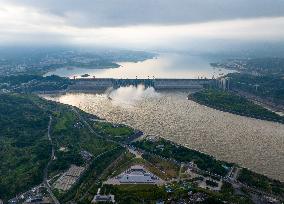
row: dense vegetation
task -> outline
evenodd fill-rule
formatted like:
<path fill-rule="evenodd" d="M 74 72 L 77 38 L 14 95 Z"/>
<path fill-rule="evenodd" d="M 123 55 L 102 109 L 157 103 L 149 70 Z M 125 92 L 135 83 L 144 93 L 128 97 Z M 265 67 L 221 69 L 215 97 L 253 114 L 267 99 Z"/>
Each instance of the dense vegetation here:
<path fill-rule="evenodd" d="M 43 181 L 43 171 L 51 155 L 51 145 L 47 135 L 47 129 L 49 121 L 49 116 L 52 116 L 51 134 L 55 149 L 56 160 L 53 161 L 49 169 L 49 177 L 68 168 L 72 164 L 83 165 L 86 161 L 83 160 L 80 154 L 82 150 L 88 151 L 95 157 L 100 154 L 116 147 L 118 145 L 94 136 L 81 122 L 76 114 L 69 106 L 45 100 L 33 95 L 15 94 L 0 94 L 0 165 L 0 198 L 6 200 L 14 196 L 19 193 L 27 190 Z M 87 120 L 97 118 L 79 110 L 76 110 Z"/>
<path fill-rule="evenodd" d="M 89 168 L 88 169 L 80 179 L 80 181 L 66 193 L 62 194 L 57 192 L 57 196 L 63 204 L 64 203 L 72 201 L 73 201 L 77 203 L 90 203 L 96 193 L 98 188 L 100 187 L 101 183 L 102 176 L 108 167 L 124 152 L 125 152 L 125 148 L 119 146 L 110 149 L 102 154 L 98 155 L 91 163 Z"/>
<path fill-rule="evenodd" d="M 272 75 L 256 76 L 247 74 L 243 74 L 235 73 L 233 74 L 229 74 L 231 86 L 232 89 L 240 90 L 246 92 L 262 97 L 266 98 L 273 101 L 274 103 L 279 104 L 283 104 L 284 102 L 284 78 L 279 75 Z"/>
<path fill-rule="evenodd" d="M 251 102 L 243 97 L 242 97 L 230 92 L 227 92 L 215 89 L 208 89 L 198 92 L 197 92 L 189 96 L 189 98 L 197 102 L 205 105 L 211 107 L 224 111 L 255 118 L 279 122 L 284 123 L 284 117 L 282 117 L 277 114 Z"/>
<path fill-rule="evenodd" d="M 189 162 L 194 161 L 195 164 L 202 170 L 209 171 L 209 172 L 223 176 L 225 176 L 227 172 L 227 168 L 224 166 L 230 166 L 230 164 L 214 159 L 213 157 L 194 150 L 192 150 L 182 146 L 179 146 L 175 144 L 163 139 L 160 139 L 157 141 L 144 140 L 136 142 L 133 145 L 139 148 L 148 152 L 156 154 L 166 158 L 172 158 L 180 162 Z"/>
<path fill-rule="evenodd" d="M 121 66 L 115 62 L 127 61 L 131 62 L 142 61 L 151 58 L 155 57 L 155 54 L 141 51 L 137 51 L 100 49 L 82 49 L 67 47 L 48 47 L 50 48 L 42 47 L 1 47 L 0 50 L 1 59 L 0 62 L 0 75 L 5 76 L 13 75 L 26 74 L 42 75 L 48 72 L 58 68 L 69 67 L 76 67 L 93 69 L 108 68 L 115 68 Z"/>
<path fill-rule="evenodd" d="M 238 180 L 252 187 L 254 187 L 260 189 L 264 191 L 278 195 L 282 197 L 284 197 L 284 183 L 283 183 L 279 181 L 273 180 L 263 175 L 258 174 L 249 170 L 244 168 L 245 169 L 242 169 L 238 178 Z"/>
<path fill-rule="evenodd" d="M 125 125 L 119 124 L 113 124 L 108 122 L 96 121 L 93 125 L 94 128 L 99 134 L 107 139 L 110 139 L 119 142 L 129 142 L 138 137 L 142 135 L 142 132 L 138 131 L 136 131 L 133 129 Z"/>
<path fill-rule="evenodd" d="M 83 161 L 80 155 L 80 151 L 85 150 L 91 153 L 95 157 L 103 152 L 116 146 L 113 144 L 97 137 L 91 134 L 87 127 L 80 121 L 75 113 L 68 107 L 59 105 L 57 108 L 57 110 L 54 115 L 53 126 L 51 131 L 54 141 L 56 148 L 56 156 L 59 158 L 52 163 L 50 169 L 51 172 L 55 172 L 66 169 L 68 168 L 70 164 L 74 164 L 81 165 Z M 86 119 L 88 119 L 89 115 L 82 112 L 80 113 L 85 116 Z M 95 116 L 89 116 L 93 118 Z"/>
<path fill-rule="evenodd" d="M 50 156 L 51 147 L 47 137 L 47 129 L 49 118 L 47 112 L 38 105 L 31 97 L 15 94 L 0 94 L 0 164 L 0 198 L 5 199 L 15 195 L 16 193 L 21 192 L 32 186 L 41 182 L 43 177 L 43 169 L 47 162 Z"/>
<path fill-rule="evenodd" d="M 192 194 L 199 192 L 199 193 L 203 194 L 204 200 L 197 203 L 208 204 L 219 204 L 226 203 L 247 204 L 251 204 L 253 203 L 247 195 L 235 195 L 234 190 L 230 184 L 226 183 L 222 188 L 220 192 L 213 192 L 202 189 L 197 188 L 192 182 L 188 181 L 181 182 L 174 182 L 165 186 L 158 186 L 143 184 L 145 185 L 117 185 L 113 186 L 109 185 L 104 185 L 101 190 L 106 193 L 110 193 L 115 195 L 115 199 L 117 203 L 121 204 L 136 203 L 157 203 L 158 201 L 168 203 L 196 203 L 189 200 L 190 196 L 189 191 Z M 167 189 L 171 189 L 171 192 L 167 191 Z"/>
<path fill-rule="evenodd" d="M 283 76 L 284 74 L 284 58 L 276 57 L 264 57 L 262 58 L 256 58 L 236 59 L 227 59 L 226 61 L 222 62 L 215 63 L 211 63 L 211 66 L 216 67 L 230 69 L 235 70 L 246 73 L 262 75 L 266 75 Z"/>
<path fill-rule="evenodd" d="M 250 199 L 250 196 L 245 193 L 246 192 L 236 194 L 235 190 L 231 183 L 225 182 L 223 182 L 223 184 L 219 193 L 216 193 L 214 197 L 222 200 L 231 201 L 228 203 L 246 204 L 251 204 L 255 203 Z"/>
<path fill-rule="evenodd" d="M 18 92 L 28 93 L 35 92 L 40 92 L 64 90 L 73 82 L 70 79 L 66 78 L 59 77 L 54 75 L 45 77 L 34 75 L 12 75 L 10 76 L 0 77 L 0 89 L 5 89 L 9 91 Z"/>
<path fill-rule="evenodd" d="M 143 185 L 127 185 L 111 186 L 109 185 L 104 187 L 103 191 L 110 192 L 116 195 L 115 199 L 121 203 L 126 204 L 131 203 L 135 204 L 144 203 L 153 203 L 157 200 L 166 198 L 166 193 L 163 187 L 159 187 L 154 185 L 150 185 L 144 184 L 146 185 L 141 184 Z"/>

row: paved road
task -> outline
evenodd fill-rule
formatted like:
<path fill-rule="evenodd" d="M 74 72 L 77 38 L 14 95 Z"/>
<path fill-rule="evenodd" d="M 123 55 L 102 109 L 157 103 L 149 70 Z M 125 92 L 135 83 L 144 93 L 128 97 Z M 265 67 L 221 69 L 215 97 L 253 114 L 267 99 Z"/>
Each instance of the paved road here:
<path fill-rule="evenodd" d="M 136 156 L 134 157 L 136 158 L 142 158 L 142 154 L 139 152 L 128 146 L 127 147 L 128 151 Z"/>
<path fill-rule="evenodd" d="M 72 108 L 72 109 L 81 121 L 84 123 L 91 133 L 100 138 L 106 140 L 104 141 L 108 141 L 116 144 L 120 146 L 126 147 L 126 145 L 122 143 L 112 140 L 102 136 L 95 131 L 94 130 L 92 126 L 86 121 L 84 117 L 82 117 L 78 111 L 78 110 L 73 107 Z"/>
<path fill-rule="evenodd" d="M 234 181 L 236 181 L 238 177 L 239 173 L 241 169 L 239 167 L 233 166 L 229 172 L 228 173 L 226 177 L 231 180 Z"/>
<path fill-rule="evenodd" d="M 81 121 L 82 122 L 84 123 L 91 133 L 98 137 L 103 139 L 107 141 L 108 141 L 118 144 L 120 146 L 126 146 L 118 142 L 108 139 L 107 139 L 96 132 L 94 130 L 90 124 L 86 121 L 84 117 L 81 116 L 77 109 L 76 109 L 72 107 L 72 109 L 74 112 L 78 117 Z M 96 182 L 94 182 L 92 186 L 87 190 L 86 191 L 84 195 L 80 198 L 80 202 L 81 201 L 89 194 L 89 190 L 93 188 L 94 185 L 96 185 Z M 93 162 L 105 154 L 113 150 L 114 148 L 110 150 L 108 150 L 98 155 L 94 158 L 93 157 Z"/>
<path fill-rule="evenodd" d="M 44 170 L 44 175 L 43 182 L 55 204 L 60 204 L 60 203 L 56 197 L 53 193 L 47 180 L 48 176 L 48 169 L 52 161 L 53 159 L 54 161 L 55 156 L 55 152 L 54 145 L 52 139 L 50 135 L 50 132 L 52 120 L 52 116 L 50 116 L 50 118 L 48 126 L 48 130 L 47 135 L 52 147 L 51 156 L 49 161 Z"/>
<path fill-rule="evenodd" d="M 181 180 L 181 175 L 182 169 L 184 165 L 184 164 L 185 163 L 181 162 L 178 174 L 178 182 L 182 181 Z"/>

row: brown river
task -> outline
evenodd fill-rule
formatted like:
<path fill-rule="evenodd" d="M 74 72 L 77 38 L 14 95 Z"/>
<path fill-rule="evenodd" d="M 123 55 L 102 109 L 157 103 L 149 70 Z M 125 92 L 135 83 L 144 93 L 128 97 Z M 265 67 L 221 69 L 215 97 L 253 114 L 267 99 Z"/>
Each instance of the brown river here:
<path fill-rule="evenodd" d="M 222 112 L 198 104 L 187 99 L 188 92 L 157 92 L 150 88 L 145 90 L 143 87 L 127 87 L 101 94 L 72 93 L 51 95 L 44 95 L 45 98 L 67 104 L 74 105 L 85 111 L 96 115 L 109 121 L 119 123 L 124 123 L 141 130 L 148 135 L 157 135 L 181 144 L 190 148 L 204 152 L 214 156 L 219 159 L 230 162 L 234 162 L 240 165 L 273 178 L 284 181 L 284 125 L 282 124 L 254 119 Z"/>

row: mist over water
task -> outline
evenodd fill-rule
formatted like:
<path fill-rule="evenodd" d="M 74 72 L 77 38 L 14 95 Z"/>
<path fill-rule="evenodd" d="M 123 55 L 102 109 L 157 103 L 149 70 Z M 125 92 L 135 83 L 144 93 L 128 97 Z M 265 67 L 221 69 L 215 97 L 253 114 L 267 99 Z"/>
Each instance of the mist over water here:
<path fill-rule="evenodd" d="M 153 87 L 145 88 L 145 86 L 143 85 L 138 85 L 137 87 L 130 85 L 132 86 L 123 87 L 117 88 L 119 89 L 108 90 L 106 93 L 108 97 L 112 102 L 113 105 L 115 105 L 126 108 L 130 108 L 134 106 L 137 102 L 147 98 L 151 98 L 158 97 L 161 95 L 155 91 Z"/>

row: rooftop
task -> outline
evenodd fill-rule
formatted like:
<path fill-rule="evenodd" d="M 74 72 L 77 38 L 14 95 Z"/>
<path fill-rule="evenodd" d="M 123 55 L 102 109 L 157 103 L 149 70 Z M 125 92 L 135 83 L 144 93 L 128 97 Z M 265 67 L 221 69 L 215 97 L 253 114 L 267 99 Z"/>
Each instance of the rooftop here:
<path fill-rule="evenodd" d="M 158 184 L 162 182 L 163 182 L 160 178 L 148 171 L 143 167 L 145 166 L 138 165 L 134 165 L 116 177 L 108 180 L 108 181 L 105 182 L 108 184 L 114 184 L 112 185 L 119 184 Z"/>
<path fill-rule="evenodd" d="M 105 202 L 110 202 L 115 203 L 114 196 L 115 195 L 95 195 L 92 201 L 92 203 Z"/>

